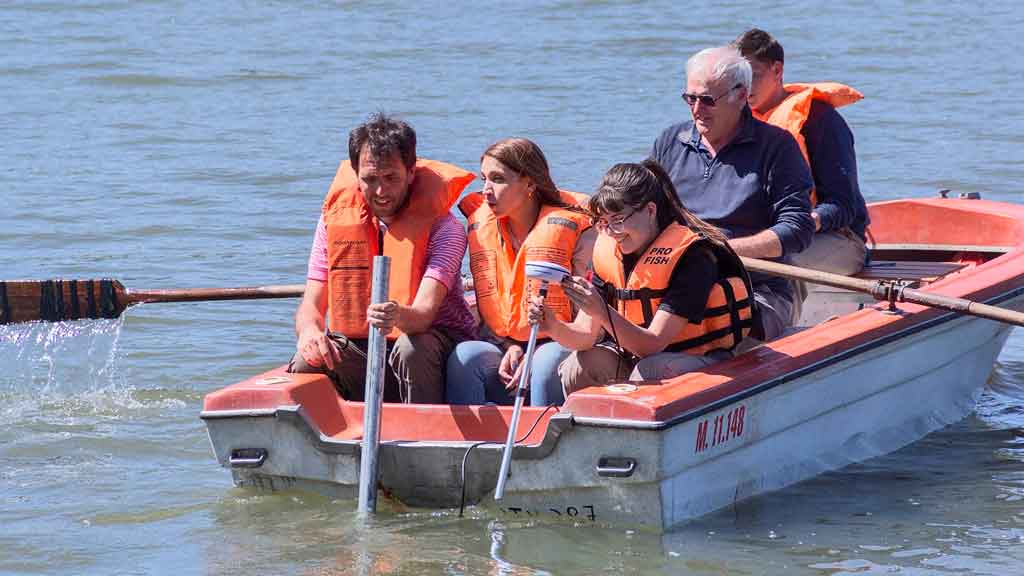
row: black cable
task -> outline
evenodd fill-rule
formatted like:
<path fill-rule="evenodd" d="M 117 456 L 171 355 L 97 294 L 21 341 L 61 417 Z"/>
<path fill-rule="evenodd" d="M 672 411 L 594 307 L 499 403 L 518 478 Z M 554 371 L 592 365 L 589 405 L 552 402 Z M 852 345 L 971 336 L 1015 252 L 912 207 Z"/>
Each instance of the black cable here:
<path fill-rule="evenodd" d="M 473 444 L 467 449 L 462 460 L 460 475 L 460 485 L 461 494 L 460 498 L 459 517 L 464 517 L 465 500 L 466 474 L 466 466 L 469 455 L 473 449 L 486 444 L 491 444 L 504 445 L 500 442 L 488 441 L 482 441 Z M 546 413 L 553 407 L 557 413 L 559 410 L 557 405 L 553 404 L 548 404 L 527 432 L 520 439 L 515 441 L 513 445 L 518 444 L 526 440 L 533 432 Z M 510 425 L 515 426 L 514 422 Z"/>
<path fill-rule="evenodd" d="M 460 498 L 459 517 L 464 517 L 465 499 L 465 495 L 466 477 L 465 479 L 466 464 L 471 451 L 477 447 L 487 444 L 497 444 L 496 442 L 482 441 L 473 444 L 467 449 L 462 460 L 460 475 L 460 487 L 461 493 Z"/>

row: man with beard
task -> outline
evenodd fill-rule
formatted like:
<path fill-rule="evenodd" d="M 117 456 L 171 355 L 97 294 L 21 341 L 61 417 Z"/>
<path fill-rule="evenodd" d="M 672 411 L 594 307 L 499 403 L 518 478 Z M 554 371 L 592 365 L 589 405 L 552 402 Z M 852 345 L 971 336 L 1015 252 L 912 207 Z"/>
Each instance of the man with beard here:
<path fill-rule="evenodd" d="M 416 157 L 416 134 L 408 124 L 379 113 L 349 133 L 349 160 L 341 164 L 324 202 L 309 261 L 305 293 L 296 313 L 297 351 L 288 369 L 293 372 L 322 372 L 330 375 L 343 398 L 363 400 L 368 328 L 380 328 L 388 339 L 388 366 L 383 394 L 385 402 L 444 403 L 445 362 L 457 342 L 476 336 L 474 321 L 463 297 L 460 270 L 467 243 L 466 232 L 449 211 L 474 175 L 454 166 Z M 388 302 L 370 304 L 373 255 L 391 256 Z"/>

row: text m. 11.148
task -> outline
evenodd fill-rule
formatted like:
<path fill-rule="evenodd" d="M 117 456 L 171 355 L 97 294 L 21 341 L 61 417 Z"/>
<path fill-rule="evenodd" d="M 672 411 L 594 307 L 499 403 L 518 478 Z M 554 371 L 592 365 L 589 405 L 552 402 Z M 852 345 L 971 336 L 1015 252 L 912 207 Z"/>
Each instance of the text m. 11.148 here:
<path fill-rule="evenodd" d="M 695 444 L 695 453 L 699 454 L 710 448 L 718 446 L 742 436 L 744 430 L 746 409 L 745 405 L 739 405 L 725 413 L 703 419 L 698 423 Z"/>

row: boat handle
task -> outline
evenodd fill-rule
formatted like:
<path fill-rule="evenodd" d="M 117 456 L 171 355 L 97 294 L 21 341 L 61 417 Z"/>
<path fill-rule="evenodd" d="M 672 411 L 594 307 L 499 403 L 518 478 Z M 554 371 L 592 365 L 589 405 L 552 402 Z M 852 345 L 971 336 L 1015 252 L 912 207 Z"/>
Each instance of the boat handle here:
<path fill-rule="evenodd" d="M 595 469 L 598 475 L 604 477 L 614 477 L 623 478 L 632 476 L 636 468 L 636 463 L 635 459 L 626 457 L 615 457 L 601 456 Z"/>
<path fill-rule="evenodd" d="M 262 466 L 268 455 L 268 451 L 263 448 L 244 448 L 232 450 L 229 461 L 231 468 L 258 468 Z"/>

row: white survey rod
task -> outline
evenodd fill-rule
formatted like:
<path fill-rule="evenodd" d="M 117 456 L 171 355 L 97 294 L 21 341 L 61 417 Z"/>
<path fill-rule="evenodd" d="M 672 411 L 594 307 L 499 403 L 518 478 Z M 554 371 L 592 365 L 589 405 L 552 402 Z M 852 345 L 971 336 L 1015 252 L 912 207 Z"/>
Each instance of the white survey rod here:
<path fill-rule="evenodd" d="M 364 431 L 361 449 L 358 512 L 361 517 L 376 511 L 378 467 L 378 453 L 380 438 L 380 423 L 383 389 L 385 382 L 386 356 L 386 337 L 379 328 L 371 328 L 368 341 L 364 405 Z M 371 296 L 371 302 L 375 304 L 388 301 L 390 257 L 378 255 L 374 257 Z"/>
<path fill-rule="evenodd" d="M 505 483 L 510 470 L 511 458 L 519 416 L 523 404 L 538 332 L 539 324 L 534 324 L 531 328 L 525 358 L 525 364 L 520 374 L 520 378 L 516 393 L 512 418 L 502 457 L 495 493 L 495 500 L 502 500 Z M 541 298 L 546 298 L 548 289 L 548 281 L 543 279 L 539 293 Z"/>

